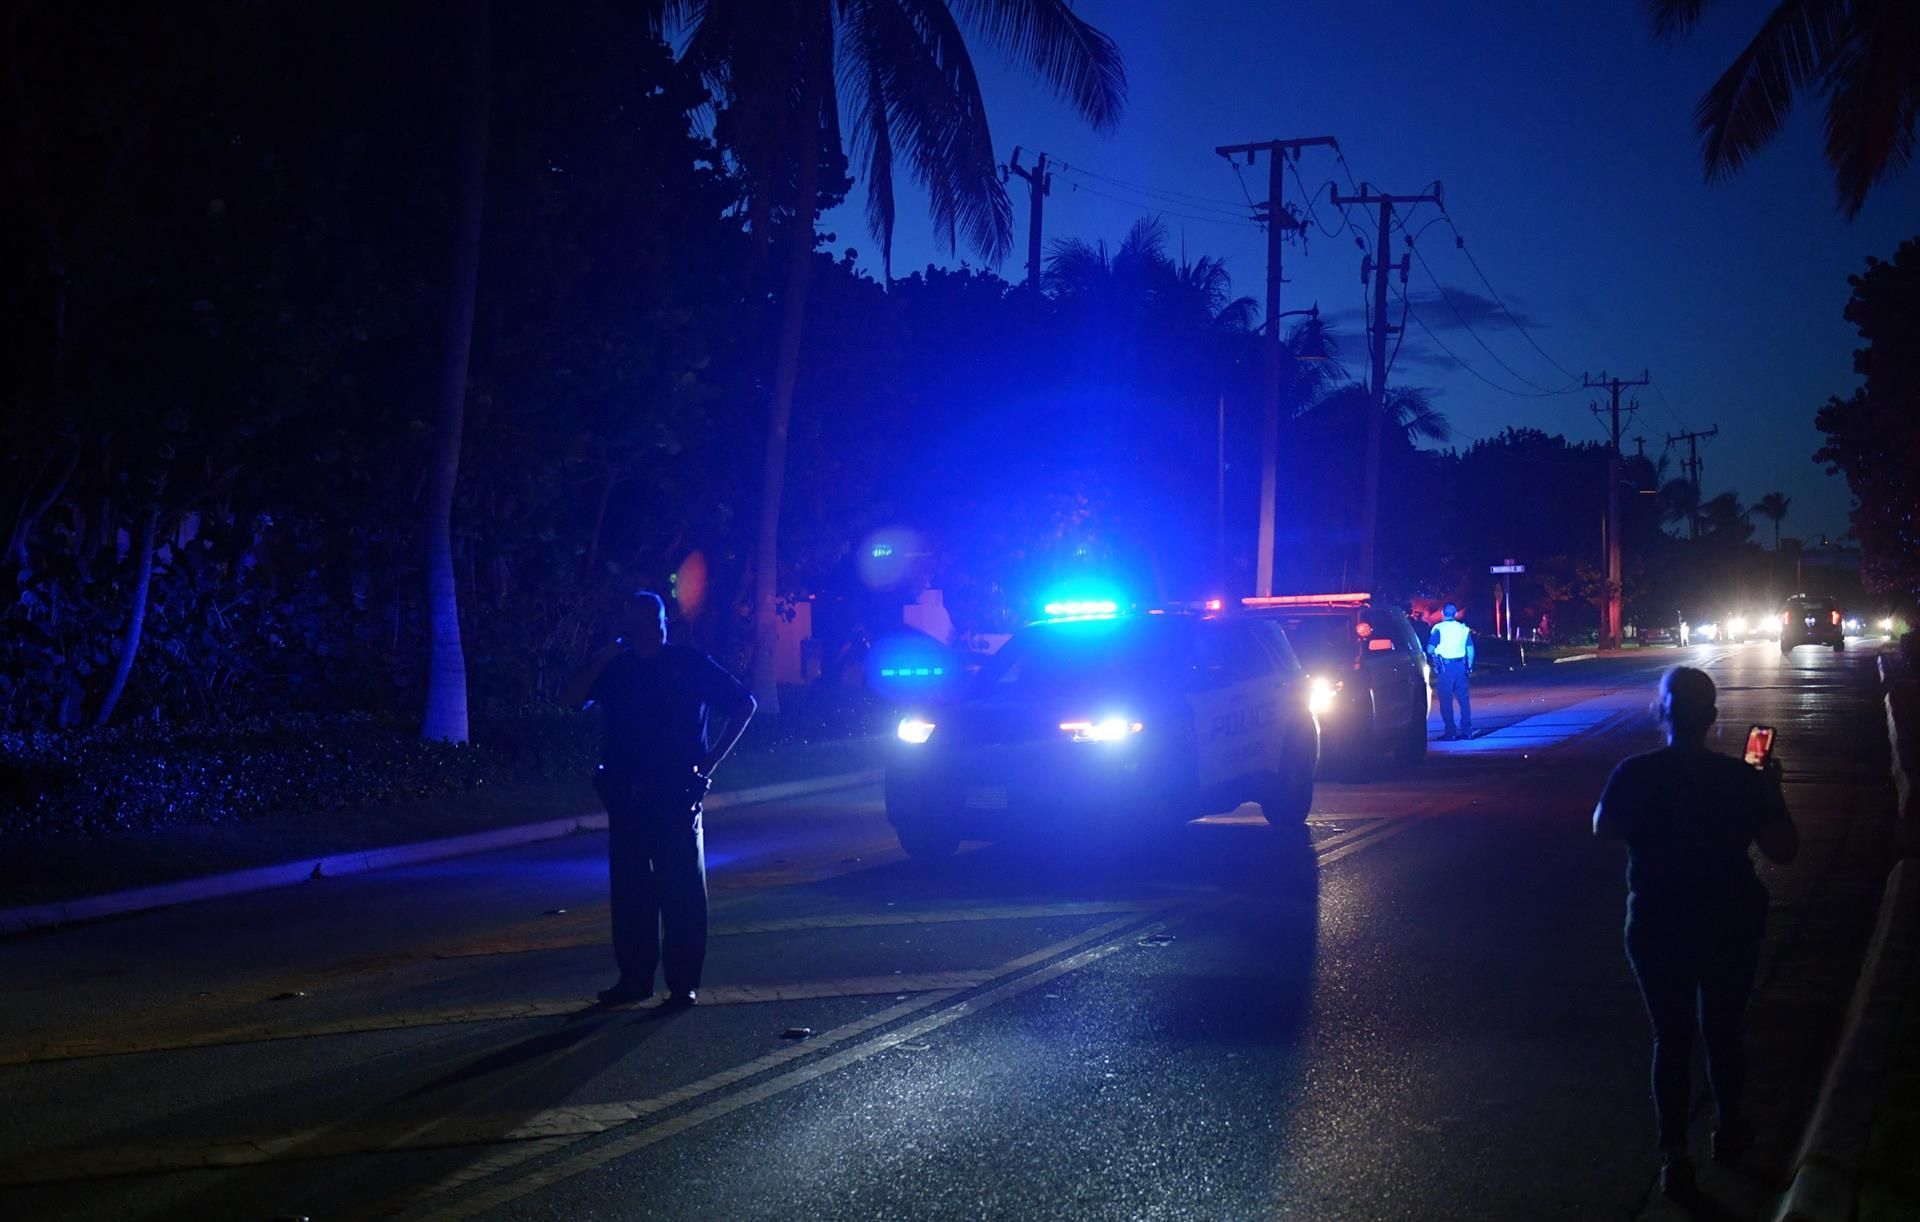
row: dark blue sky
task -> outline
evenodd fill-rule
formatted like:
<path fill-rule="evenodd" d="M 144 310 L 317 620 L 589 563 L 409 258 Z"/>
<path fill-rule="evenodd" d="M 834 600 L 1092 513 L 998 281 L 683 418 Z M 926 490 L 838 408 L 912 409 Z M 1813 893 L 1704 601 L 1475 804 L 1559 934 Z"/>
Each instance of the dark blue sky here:
<path fill-rule="evenodd" d="M 1175 248 L 1226 259 L 1238 292 L 1264 299 L 1265 237 L 1231 212 L 1246 197 L 1215 145 L 1321 134 L 1337 136 L 1354 177 L 1405 194 L 1442 179 L 1449 213 L 1489 279 L 1547 354 L 1570 371 L 1654 376 L 1626 433 L 1657 454 L 1667 434 L 1719 424 L 1720 436 L 1704 444 L 1705 494 L 1734 490 L 1745 504 L 1774 489 L 1794 497 L 1784 533 L 1812 538 L 1846 529 L 1847 490 L 1809 458 L 1821 441 L 1811 417 L 1827 395 L 1851 391 L 1854 330 L 1841 319 L 1849 276 L 1920 229 L 1920 174 L 1878 191 L 1851 225 L 1839 216 L 1819 146 L 1819 103 L 1804 107 L 1773 147 L 1728 184 L 1703 183 L 1690 119 L 1695 101 L 1750 36 L 1769 4 L 1737 0 L 1717 6 L 1705 26 L 1680 44 L 1655 43 L 1636 0 L 1594 4 L 1381 2 L 1298 4 L 1260 0 L 1083 0 L 1078 10 L 1120 43 L 1130 79 L 1127 111 L 1116 131 L 1098 136 L 985 49 L 976 56 L 999 150 L 1043 150 L 1074 169 L 1055 175 L 1045 235 L 1117 242 L 1140 215 L 1162 215 Z M 1394 380 L 1434 388 L 1461 444 L 1517 424 L 1594 440 L 1604 436 L 1584 394 L 1509 396 L 1473 374 L 1520 392 L 1570 381 L 1502 318 L 1444 222 L 1421 231 L 1436 211 L 1423 207 L 1412 218 L 1422 255 L 1505 370 L 1443 303 L 1418 259 L 1412 266 L 1413 311 L 1459 359 L 1455 361 L 1411 323 Z M 1359 253 L 1351 238 L 1314 231 L 1287 249 L 1283 309 L 1318 304 L 1345 329 L 1348 368 L 1364 378 Z M 894 271 L 965 261 L 935 242 L 917 198 L 904 183 Z M 1345 173 L 1329 152 L 1308 150 L 1286 188 L 1290 203 L 1316 191 L 1318 220 L 1339 226 L 1323 187 Z M 877 264 L 859 189 L 823 226 Z M 1026 187 L 1015 179 L 1016 254 L 999 270 L 1012 280 L 1024 276 Z M 1243 171 L 1254 200 L 1265 198 L 1265 164 Z"/>

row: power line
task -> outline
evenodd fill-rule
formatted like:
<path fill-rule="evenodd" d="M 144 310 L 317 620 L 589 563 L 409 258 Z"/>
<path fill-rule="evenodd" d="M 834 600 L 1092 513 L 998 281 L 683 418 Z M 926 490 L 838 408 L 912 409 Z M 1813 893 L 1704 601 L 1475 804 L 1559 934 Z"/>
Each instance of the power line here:
<path fill-rule="evenodd" d="M 1264 227 L 1250 220 L 1235 220 L 1222 217 L 1191 214 L 1153 206 L 1144 201 L 1110 194 L 1079 183 L 1067 183 L 1068 188 L 1077 193 L 1081 192 L 1149 211 L 1161 216 L 1169 216 L 1201 223 L 1208 223 L 1244 229 L 1260 229 Z"/>
<path fill-rule="evenodd" d="M 1295 182 L 1307 200 L 1305 207 L 1306 215 L 1325 236 L 1331 237 L 1338 236 L 1343 230 L 1339 227 L 1329 227 L 1318 218 L 1314 205 L 1322 191 L 1330 191 L 1334 185 L 1330 182 L 1319 190 L 1309 192 L 1295 165 L 1290 161 L 1287 168 L 1293 175 Z M 1342 210 L 1343 226 L 1350 226 L 1346 219 L 1344 210 Z"/>
<path fill-rule="evenodd" d="M 1663 408 L 1669 413 L 1680 426 L 1683 432 L 1687 431 L 1690 427 L 1668 401 L 1658 382 L 1649 378 L 1649 384 L 1662 404 Z"/>
<path fill-rule="evenodd" d="M 1447 292 L 1446 287 L 1438 278 L 1416 244 L 1410 241 L 1408 245 L 1425 273 L 1433 284 L 1440 297 L 1452 312 L 1461 325 L 1488 355 L 1507 373 L 1523 384 L 1545 393 L 1563 393 L 1572 388 L 1572 383 L 1557 389 L 1547 387 L 1521 374 L 1499 356 L 1473 326 Z"/>
<path fill-rule="evenodd" d="M 1564 375 L 1577 380 L 1578 376 L 1558 361 L 1537 342 L 1528 329 L 1522 326 L 1478 263 L 1447 210 L 1443 206 L 1441 214 L 1454 234 L 1456 241 L 1456 248 L 1463 253 L 1493 300 L 1498 305 L 1508 321 L 1539 354 Z"/>
<path fill-rule="evenodd" d="M 1556 391 L 1518 391 L 1492 380 L 1468 363 L 1444 343 L 1412 308 L 1410 300 L 1404 291 L 1395 286 L 1394 291 L 1400 295 L 1408 316 L 1436 346 L 1459 366 L 1473 376 L 1490 387 L 1510 396 L 1518 398 L 1551 398 L 1570 393 L 1573 388 Z"/>
<path fill-rule="evenodd" d="M 1151 196 L 1164 197 L 1187 205 L 1226 210 L 1238 215 L 1242 214 L 1240 205 L 1230 200 L 1198 195 L 1156 187 L 1119 178 L 1063 162 L 1054 162 L 1054 168 L 1059 171 L 1094 179 L 1113 185 Z"/>

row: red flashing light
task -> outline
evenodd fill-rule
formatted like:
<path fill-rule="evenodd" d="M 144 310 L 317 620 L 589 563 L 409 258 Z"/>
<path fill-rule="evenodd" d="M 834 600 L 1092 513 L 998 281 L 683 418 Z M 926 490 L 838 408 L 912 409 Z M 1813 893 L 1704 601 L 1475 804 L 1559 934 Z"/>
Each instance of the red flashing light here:
<path fill-rule="evenodd" d="M 1204 609 L 1208 611 L 1219 611 L 1223 609 L 1223 600 L 1219 598 L 1213 598 L 1205 601 Z"/>
<path fill-rule="evenodd" d="M 1252 608 L 1310 605 L 1359 605 L 1371 601 L 1371 595 L 1361 592 L 1247 597 L 1242 599 L 1242 606 Z"/>

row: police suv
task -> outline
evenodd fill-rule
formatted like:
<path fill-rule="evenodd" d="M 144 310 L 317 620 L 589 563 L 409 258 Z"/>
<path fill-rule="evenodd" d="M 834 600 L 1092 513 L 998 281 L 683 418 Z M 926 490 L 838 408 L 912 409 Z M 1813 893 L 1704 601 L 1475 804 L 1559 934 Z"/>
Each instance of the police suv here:
<path fill-rule="evenodd" d="M 1256 801 L 1269 823 L 1298 825 L 1310 810 L 1318 753 L 1318 729 L 1308 705 L 1308 682 L 1279 625 L 1236 617 L 1174 612 L 1123 613 L 1110 602 L 1049 606 L 1050 619 L 1030 626 L 1005 643 L 958 701 L 901 719 L 885 780 L 886 809 L 904 850 L 913 857 L 945 857 L 964 839 L 995 839 L 1055 829 L 1094 835 L 1182 822 Z"/>
<path fill-rule="evenodd" d="M 1329 593 L 1247 598 L 1243 602 L 1249 614 L 1279 622 L 1311 678 L 1311 703 L 1320 725 L 1324 759 L 1363 769 L 1387 754 L 1402 765 L 1418 764 L 1428 755 L 1428 718 L 1432 705 L 1432 680 L 1422 641 L 1405 612 L 1392 605 L 1378 604 L 1366 593 Z"/>

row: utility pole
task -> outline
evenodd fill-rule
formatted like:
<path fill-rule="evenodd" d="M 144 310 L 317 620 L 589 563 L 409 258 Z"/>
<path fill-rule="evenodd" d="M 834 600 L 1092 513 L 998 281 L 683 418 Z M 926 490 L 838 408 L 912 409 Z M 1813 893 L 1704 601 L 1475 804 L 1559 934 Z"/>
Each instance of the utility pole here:
<path fill-rule="evenodd" d="M 1374 282 L 1373 323 L 1371 336 L 1372 398 L 1367 427 L 1367 446 L 1363 493 L 1361 551 L 1358 579 L 1359 588 L 1373 593 L 1375 566 L 1382 437 L 1385 413 L 1388 337 L 1399 328 L 1389 325 L 1387 312 L 1388 272 L 1397 267 L 1403 285 L 1407 282 L 1410 254 L 1394 264 L 1387 255 L 1394 205 L 1443 204 L 1442 186 L 1436 181 L 1433 193 L 1398 195 L 1376 192 L 1363 182 L 1357 195 L 1344 196 L 1335 189 L 1330 196 L 1333 206 L 1379 206 L 1377 241 L 1374 251 L 1363 259 L 1361 278 L 1364 284 L 1371 275 Z"/>
<path fill-rule="evenodd" d="M 1029 216 L 1028 287 L 1036 292 L 1040 291 L 1041 279 L 1043 216 L 1044 200 L 1050 192 L 1051 176 L 1047 169 L 1047 153 L 1040 153 L 1033 169 L 1020 166 L 1021 147 L 1015 146 L 1010 164 L 1003 167 L 1003 181 L 1006 174 L 1016 175 L 1027 182 L 1029 189 L 1030 212 Z"/>
<path fill-rule="evenodd" d="M 1255 165 L 1257 152 L 1265 151 L 1269 159 L 1269 189 L 1267 201 L 1258 209 L 1267 227 L 1266 369 L 1262 439 L 1262 473 L 1256 583 L 1256 593 L 1262 597 L 1272 595 L 1276 537 L 1277 464 L 1282 360 L 1282 339 L 1279 326 L 1282 273 L 1282 241 L 1286 230 L 1304 227 L 1283 206 L 1284 157 L 1289 151 L 1297 158 L 1302 148 L 1323 145 L 1337 148 L 1337 141 L 1329 136 L 1268 141 L 1215 147 L 1216 153 L 1232 161 L 1235 155 L 1245 153 L 1248 165 Z"/>
<path fill-rule="evenodd" d="M 1603 371 L 1598 380 L 1583 374 L 1583 386 L 1587 388 L 1605 388 L 1611 393 L 1608 463 L 1608 499 L 1605 534 L 1607 596 L 1600 643 L 1602 649 L 1618 649 L 1622 626 L 1622 584 L 1620 503 L 1622 419 L 1621 414 L 1621 393 L 1624 388 L 1648 384 L 1650 379 L 1645 371 L 1638 379 L 1611 378 Z M 1629 411 L 1638 410 L 1635 402 L 1629 405 Z"/>
<path fill-rule="evenodd" d="M 1698 441 L 1716 436 L 1718 431 L 1717 424 L 1704 431 L 1684 432 L 1678 435 L 1667 435 L 1668 446 L 1684 442 L 1688 448 L 1688 457 L 1682 460 L 1682 469 L 1693 488 L 1689 516 L 1689 540 L 1698 540 L 1700 524 L 1700 502 L 1703 486 L 1701 479 L 1701 460 L 1698 453 Z"/>

